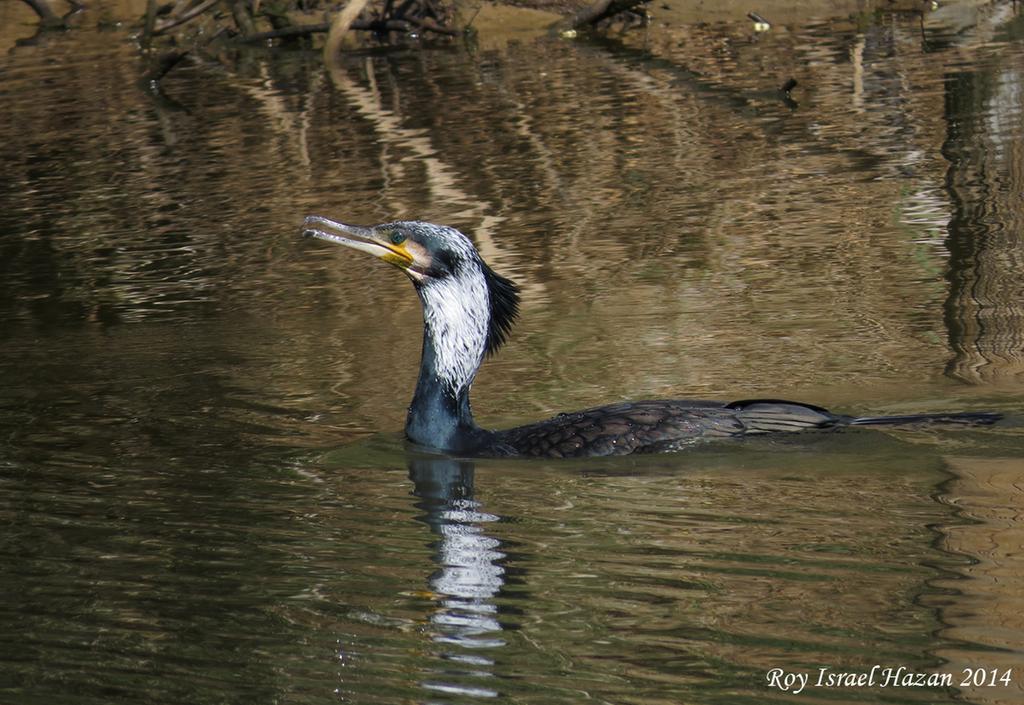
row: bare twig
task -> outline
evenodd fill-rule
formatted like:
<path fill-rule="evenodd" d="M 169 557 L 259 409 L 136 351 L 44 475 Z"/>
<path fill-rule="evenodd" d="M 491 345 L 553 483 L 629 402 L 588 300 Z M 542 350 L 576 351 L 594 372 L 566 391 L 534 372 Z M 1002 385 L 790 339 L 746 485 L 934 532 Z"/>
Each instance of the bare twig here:
<path fill-rule="evenodd" d="M 466 24 L 464 32 L 468 32 L 472 31 L 471 29 L 472 25 L 476 18 L 479 14 L 483 7 L 483 4 L 477 6 L 475 11 Z"/>
<path fill-rule="evenodd" d="M 187 10 L 193 4 L 192 0 L 176 0 L 168 11 L 160 13 L 159 14 L 168 16 L 172 18 L 176 18 L 183 12 Z"/>

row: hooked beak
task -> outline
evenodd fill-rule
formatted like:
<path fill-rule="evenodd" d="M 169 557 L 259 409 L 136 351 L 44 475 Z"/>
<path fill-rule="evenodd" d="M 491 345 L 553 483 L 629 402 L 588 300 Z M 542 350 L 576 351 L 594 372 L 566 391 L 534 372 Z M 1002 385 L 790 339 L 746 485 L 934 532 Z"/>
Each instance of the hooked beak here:
<path fill-rule="evenodd" d="M 351 248 L 371 254 L 402 269 L 412 276 L 419 273 L 413 268 L 416 259 L 404 243 L 396 245 L 388 241 L 386 233 L 378 233 L 376 229 L 340 223 L 318 216 L 307 216 L 303 224 L 303 235 L 344 245 Z"/>

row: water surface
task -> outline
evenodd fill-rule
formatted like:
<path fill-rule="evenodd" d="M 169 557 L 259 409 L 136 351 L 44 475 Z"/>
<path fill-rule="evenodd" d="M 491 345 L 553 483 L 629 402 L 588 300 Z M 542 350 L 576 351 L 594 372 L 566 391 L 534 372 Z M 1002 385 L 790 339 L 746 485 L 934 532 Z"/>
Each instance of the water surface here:
<path fill-rule="evenodd" d="M 769 669 L 865 671 L 875 664 L 921 671 L 1022 668 L 1024 444 L 1017 420 L 995 429 L 834 434 L 715 446 L 680 455 L 574 463 L 462 461 L 407 452 L 399 436 L 418 365 L 421 313 L 408 281 L 378 261 L 297 236 L 302 216 L 314 212 L 358 223 L 418 217 L 465 228 L 488 262 L 523 285 L 522 317 L 507 347 L 486 365 L 473 390 L 479 420 L 496 426 L 623 398 L 787 396 L 863 414 L 986 408 L 1019 414 L 1023 389 L 1024 23 L 1007 2 L 974 9 L 965 2 L 930 13 L 800 17 L 754 37 L 748 23 L 689 24 L 670 15 L 647 35 L 601 42 L 530 39 L 496 49 L 415 46 L 352 55 L 329 71 L 317 52 L 265 51 L 196 61 L 173 71 L 159 100 L 136 85 L 140 65 L 126 31 L 90 26 L 11 48 L 0 64 L 0 179 L 0 591 L 0 701 L 15 703 L 507 703 L 1022 702 L 1021 670 L 1007 687 L 810 689 L 796 696 L 766 687 Z M 800 83 L 788 98 L 775 90 L 791 76 Z"/>

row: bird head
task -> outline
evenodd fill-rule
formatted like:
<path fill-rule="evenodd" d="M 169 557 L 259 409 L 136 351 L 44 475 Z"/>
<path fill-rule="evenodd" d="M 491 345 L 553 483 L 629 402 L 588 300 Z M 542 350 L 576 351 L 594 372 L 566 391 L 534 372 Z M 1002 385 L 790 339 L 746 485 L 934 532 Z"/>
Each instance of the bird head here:
<path fill-rule="evenodd" d="M 493 353 L 505 342 L 518 311 L 518 286 L 494 272 L 481 258 L 469 238 L 455 228 L 419 221 L 399 221 L 365 227 L 340 223 L 318 216 L 309 216 L 304 220 L 303 235 L 336 243 L 371 254 L 399 268 L 413 281 L 424 307 L 424 319 L 428 332 L 437 343 L 440 362 L 458 370 L 447 370 L 457 387 L 469 384 L 485 352 Z"/>

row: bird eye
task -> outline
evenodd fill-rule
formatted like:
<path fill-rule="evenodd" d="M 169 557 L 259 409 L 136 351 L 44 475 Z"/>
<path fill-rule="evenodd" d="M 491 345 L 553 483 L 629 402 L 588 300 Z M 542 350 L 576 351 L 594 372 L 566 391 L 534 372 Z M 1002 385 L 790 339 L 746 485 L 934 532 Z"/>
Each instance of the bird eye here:
<path fill-rule="evenodd" d="M 403 243 L 406 239 L 405 235 L 399 232 L 393 232 L 390 236 L 390 242 L 395 245 L 399 245 Z"/>

